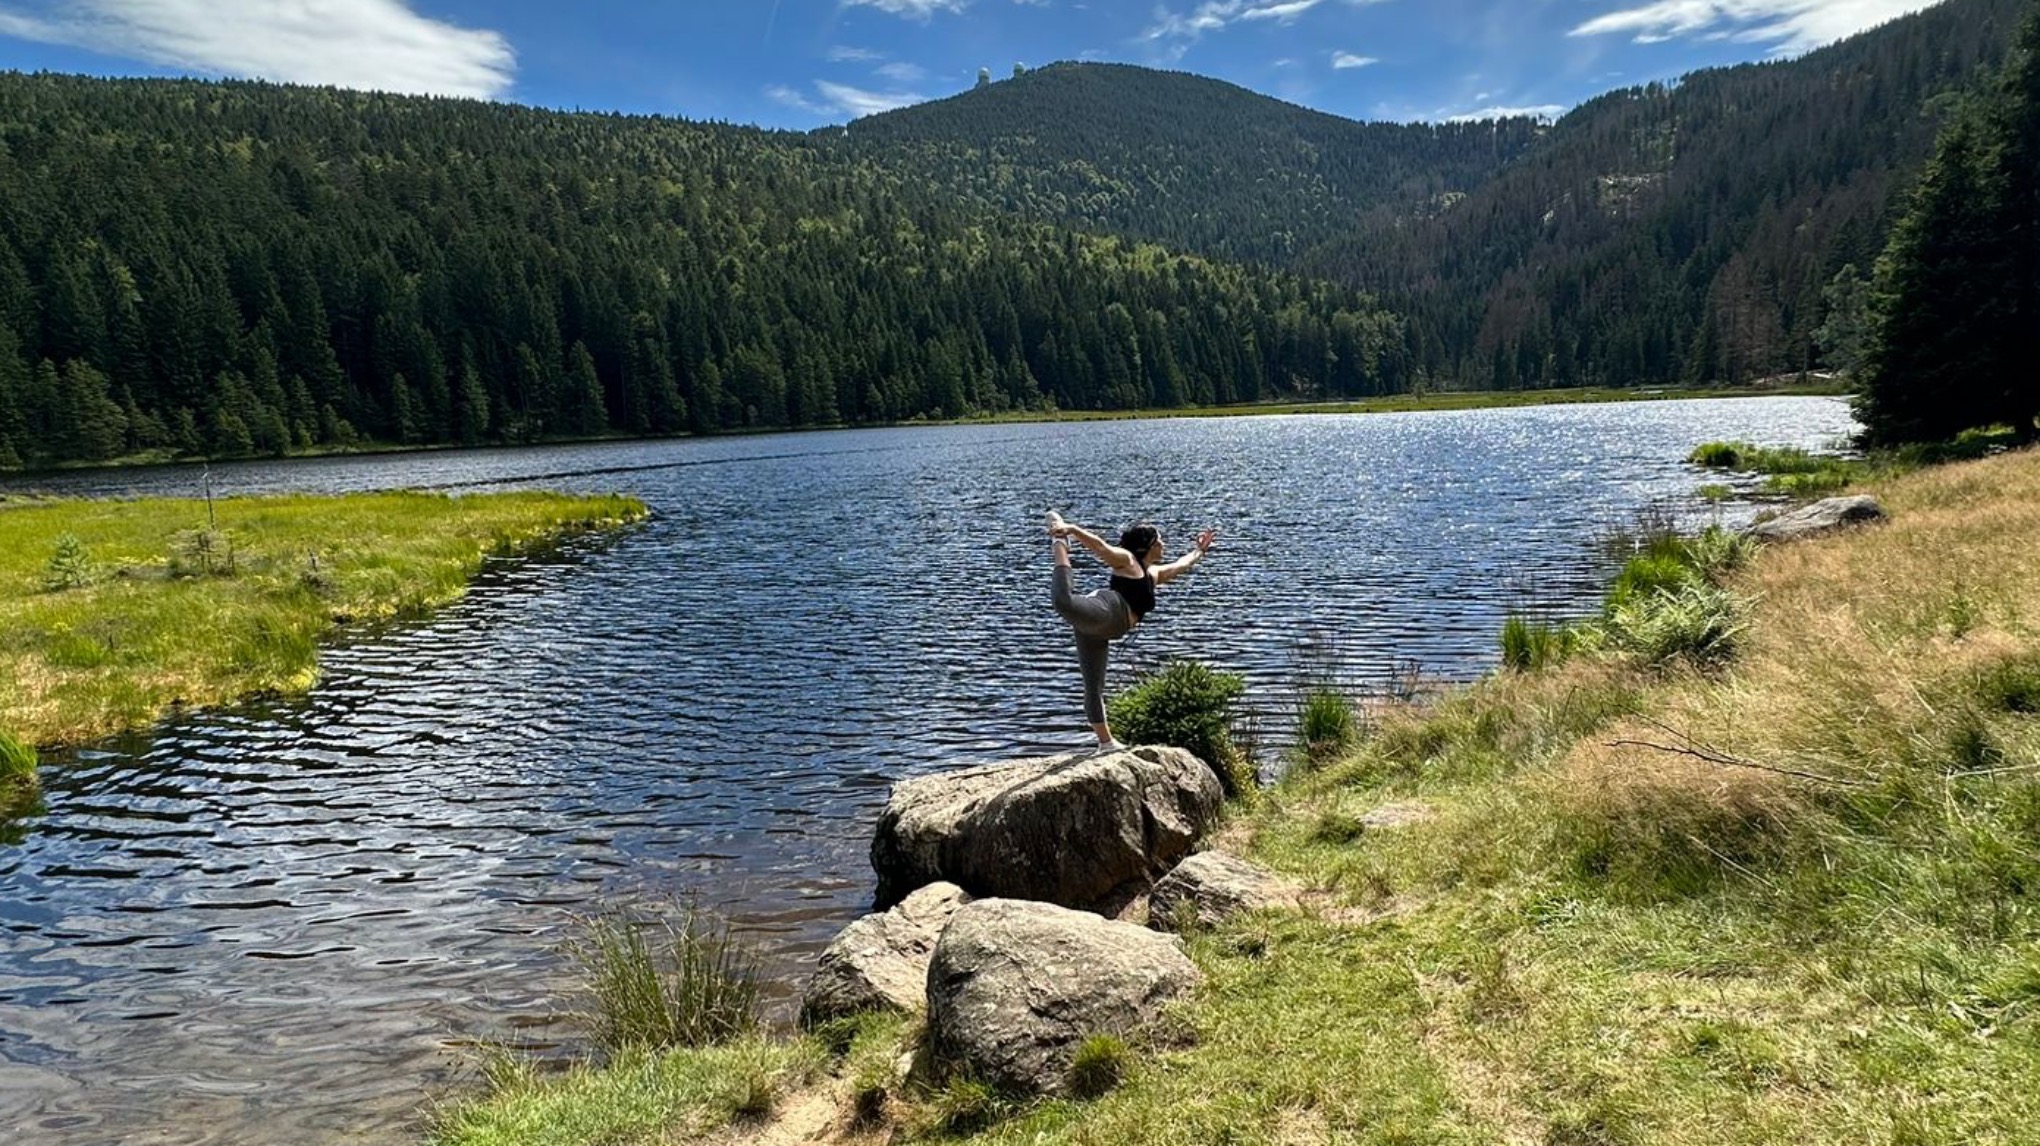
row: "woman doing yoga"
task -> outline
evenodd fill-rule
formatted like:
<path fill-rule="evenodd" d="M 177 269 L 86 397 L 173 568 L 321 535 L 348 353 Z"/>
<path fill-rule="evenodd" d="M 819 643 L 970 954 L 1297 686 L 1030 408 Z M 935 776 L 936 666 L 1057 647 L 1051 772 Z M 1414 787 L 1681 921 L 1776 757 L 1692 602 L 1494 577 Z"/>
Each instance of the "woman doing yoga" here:
<path fill-rule="evenodd" d="M 1050 512 L 1047 518 L 1055 564 L 1052 597 L 1055 608 L 1074 630 L 1085 693 L 1086 716 L 1097 738 L 1100 751 L 1124 748 L 1112 735 L 1107 720 L 1103 696 L 1110 643 L 1130 633 L 1154 607 L 1156 586 L 1170 582 L 1195 566 L 1216 542 L 1216 531 L 1207 529 L 1198 535 L 1193 550 L 1172 562 L 1162 563 L 1165 553 L 1160 535 L 1153 526 L 1142 524 L 1125 530 L 1116 546 Z M 1073 591 L 1069 544 L 1072 537 L 1102 560 L 1112 573 L 1108 588 L 1079 596 Z"/>

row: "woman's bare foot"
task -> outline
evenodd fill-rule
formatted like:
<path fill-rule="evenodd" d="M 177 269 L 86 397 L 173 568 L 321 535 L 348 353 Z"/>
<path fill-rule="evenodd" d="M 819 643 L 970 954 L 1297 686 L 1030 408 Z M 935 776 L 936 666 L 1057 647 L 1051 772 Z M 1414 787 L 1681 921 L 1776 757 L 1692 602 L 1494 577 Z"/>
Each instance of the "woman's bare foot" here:
<path fill-rule="evenodd" d="M 1046 516 L 1048 531 L 1052 537 L 1063 539 L 1067 537 L 1068 527 L 1060 513 L 1052 510 Z"/>

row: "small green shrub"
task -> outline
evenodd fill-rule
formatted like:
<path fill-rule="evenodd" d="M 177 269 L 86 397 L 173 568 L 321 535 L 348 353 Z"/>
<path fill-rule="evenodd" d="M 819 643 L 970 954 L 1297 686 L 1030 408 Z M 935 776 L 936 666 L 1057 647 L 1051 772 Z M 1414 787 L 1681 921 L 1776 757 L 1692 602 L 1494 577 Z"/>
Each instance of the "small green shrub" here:
<path fill-rule="evenodd" d="M 1338 758 L 1351 750 L 1360 738 L 1360 721 L 1353 703 L 1342 693 L 1333 688 L 1320 686 L 1306 691 L 1299 701 L 1298 732 L 1306 761 L 1316 763 Z"/>
<path fill-rule="evenodd" d="M 1575 633 L 1567 626 L 1546 624 L 1512 613 L 1505 621 L 1501 636 L 1502 661 L 1505 667 L 1520 672 L 1534 671 L 1564 662 L 1575 650 L 1577 642 Z"/>
<path fill-rule="evenodd" d="M 732 939 L 726 924 L 711 923 L 690 904 L 676 920 L 648 920 L 619 915 L 598 917 L 586 922 L 584 938 L 571 950 L 583 970 L 596 1002 L 595 1024 L 598 1042 L 612 1053 L 632 1048 L 655 1049 L 702 1046 L 727 1042 L 756 1028 L 759 985 L 755 961 Z"/>
<path fill-rule="evenodd" d="M 44 570 L 40 586 L 47 592 L 58 592 L 87 586 L 94 580 L 94 569 L 83 543 L 72 533 L 63 533 L 57 539 L 55 549 Z"/>
<path fill-rule="evenodd" d="M 1240 749 L 1233 734 L 1234 704 L 1244 690 L 1244 680 L 1239 675 L 1218 672 L 1199 662 L 1185 660 L 1172 663 L 1111 698 L 1109 718 L 1118 738 L 1127 743 L 1167 745 L 1184 748 L 1213 766 L 1231 799 L 1251 799 L 1259 784 L 1254 762 Z"/>
<path fill-rule="evenodd" d="M 1731 500 L 1735 495 L 1735 490 L 1727 485 L 1716 483 L 1707 483 L 1697 488 L 1695 493 L 1700 500 L 1711 503 L 1717 503 Z"/>
<path fill-rule="evenodd" d="M 1085 1039 L 1074 1054 L 1068 1072 L 1068 1087 L 1071 1094 L 1081 1099 L 1094 1099 L 1110 1092 L 1124 1081 L 1130 1070 L 1133 1056 L 1131 1050 L 1123 1040 L 1111 1034 L 1094 1034 Z"/>

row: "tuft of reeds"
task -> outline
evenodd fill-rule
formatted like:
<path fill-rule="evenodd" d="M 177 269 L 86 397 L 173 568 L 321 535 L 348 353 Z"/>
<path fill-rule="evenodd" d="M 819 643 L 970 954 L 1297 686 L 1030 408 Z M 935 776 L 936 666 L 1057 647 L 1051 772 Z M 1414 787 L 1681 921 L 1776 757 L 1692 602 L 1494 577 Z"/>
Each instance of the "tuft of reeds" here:
<path fill-rule="evenodd" d="M 0 729 L 0 822 L 34 812 L 39 802 L 40 784 L 38 773 L 39 758 L 35 748 Z M 13 830 L 0 828 L 0 843 L 16 842 L 9 837 Z"/>
<path fill-rule="evenodd" d="M 584 922 L 582 938 L 571 948 L 594 999 L 593 1025 L 598 1043 L 608 1052 L 705 1046 L 725 1043 L 757 1029 L 759 986 L 756 960 L 733 938 L 726 923 L 712 919 L 690 903 L 673 915 L 655 918 L 618 914 L 596 916 Z"/>
<path fill-rule="evenodd" d="M 1341 691 L 1325 685 L 1318 685 L 1305 690 L 1298 699 L 1298 737 L 1305 764 L 1316 764 L 1342 756 L 1356 744 L 1362 735 L 1361 719 L 1353 702 Z"/>
<path fill-rule="evenodd" d="M 1501 637 L 1502 663 L 1506 668 L 1521 672 L 1538 671 L 1564 662 L 1577 648 L 1577 636 L 1570 627 L 1537 621 L 1518 614 L 1512 614 L 1505 619 Z"/>

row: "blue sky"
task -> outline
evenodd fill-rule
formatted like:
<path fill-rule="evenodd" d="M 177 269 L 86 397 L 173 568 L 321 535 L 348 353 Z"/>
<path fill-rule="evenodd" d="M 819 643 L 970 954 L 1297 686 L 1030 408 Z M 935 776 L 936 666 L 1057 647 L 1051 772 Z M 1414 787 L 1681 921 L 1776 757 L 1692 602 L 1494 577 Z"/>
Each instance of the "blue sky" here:
<path fill-rule="evenodd" d="M 1191 70 L 1329 112 L 1361 119 L 1444 119 L 1523 109 L 1551 115 L 1609 88 L 1680 75 L 1695 68 L 1796 53 L 1925 6 L 1925 0 L 576 0 L 40 0 L 0 0 L 0 67 L 113 75 L 256 76 L 283 81 L 474 96 L 558 107 L 657 113 L 803 129 L 966 89 L 984 66 L 1004 78 L 1014 65 L 1087 58 Z"/>

